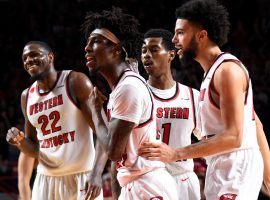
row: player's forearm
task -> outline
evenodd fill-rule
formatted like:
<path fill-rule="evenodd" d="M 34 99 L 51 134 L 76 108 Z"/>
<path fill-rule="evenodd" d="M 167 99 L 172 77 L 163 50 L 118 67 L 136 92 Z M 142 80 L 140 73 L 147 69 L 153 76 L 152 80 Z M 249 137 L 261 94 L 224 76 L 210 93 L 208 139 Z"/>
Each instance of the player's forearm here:
<path fill-rule="evenodd" d="M 31 199 L 31 195 L 30 182 L 24 181 L 24 179 L 20 179 L 20 177 L 18 183 L 19 194 L 20 200 L 29 200 Z"/>
<path fill-rule="evenodd" d="M 112 196 L 113 200 L 117 200 L 120 195 L 121 191 L 121 188 L 117 179 L 116 163 L 114 162 L 112 162 L 111 167 L 111 182 L 112 192 Z"/>
<path fill-rule="evenodd" d="M 101 112 L 97 112 L 93 114 L 92 113 L 92 117 L 95 127 L 97 139 L 102 147 L 103 151 L 108 152 L 108 147 L 110 139 L 110 135 L 108 133 L 108 129 L 102 117 Z"/>
<path fill-rule="evenodd" d="M 28 138 L 24 138 L 19 145 L 16 145 L 19 150 L 29 156 L 38 159 L 39 155 L 39 144 L 34 143 L 33 141 Z"/>
<path fill-rule="evenodd" d="M 98 140 L 97 142 L 96 149 L 96 153 L 95 160 L 93 168 L 93 173 L 98 174 L 96 175 L 101 175 L 103 172 L 106 165 L 108 159 L 108 155 L 107 154 L 102 148 Z"/>
<path fill-rule="evenodd" d="M 231 134 L 228 132 L 224 131 L 224 132 L 207 139 L 180 149 L 176 149 L 176 156 L 177 160 L 180 160 L 194 158 L 204 157 L 232 150 L 240 147 L 242 138 L 240 135 L 235 134 Z"/>

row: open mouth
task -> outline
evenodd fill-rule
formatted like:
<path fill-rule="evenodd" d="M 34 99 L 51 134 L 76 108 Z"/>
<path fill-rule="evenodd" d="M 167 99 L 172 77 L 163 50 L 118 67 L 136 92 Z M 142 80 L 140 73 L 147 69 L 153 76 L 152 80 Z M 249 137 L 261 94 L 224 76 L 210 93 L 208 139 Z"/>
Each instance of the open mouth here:
<path fill-rule="evenodd" d="M 88 68 L 92 68 L 93 66 L 93 62 L 94 64 L 95 58 L 92 56 L 87 55 L 85 56 L 87 63 L 86 61 L 86 65 Z"/>
<path fill-rule="evenodd" d="M 148 67 L 152 65 L 154 63 L 150 60 L 147 60 L 143 62 L 143 65 L 146 67 Z"/>
<path fill-rule="evenodd" d="M 36 64 L 31 64 L 27 65 L 27 69 L 28 71 L 32 71 L 38 68 L 38 64 L 34 63 Z"/>
<path fill-rule="evenodd" d="M 94 57 L 92 56 L 86 56 L 87 63 L 88 62 L 90 62 L 94 60 Z"/>

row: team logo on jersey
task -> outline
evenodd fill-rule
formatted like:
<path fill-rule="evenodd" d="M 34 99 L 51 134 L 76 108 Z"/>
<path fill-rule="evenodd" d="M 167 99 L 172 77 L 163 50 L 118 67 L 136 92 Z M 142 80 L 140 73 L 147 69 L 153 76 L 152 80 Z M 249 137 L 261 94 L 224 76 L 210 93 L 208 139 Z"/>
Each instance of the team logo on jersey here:
<path fill-rule="evenodd" d="M 150 200 L 163 200 L 163 197 L 159 196 L 155 197 L 150 198 Z"/>
<path fill-rule="evenodd" d="M 225 194 L 221 196 L 220 199 L 221 200 L 235 200 L 237 196 L 236 194 Z"/>
<path fill-rule="evenodd" d="M 127 159 L 127 154 L 124 154 L 121 160 L 116 161 L 116 167 L 117 169 L 125 166 L 125 162 Z"/>
<path fill-rule="evenodd" d="M 190 178 L 189 177 L 181 179 L 182 182 L 184 182 L 188 180 Z"/>
<path fill-rule="evenodd" d="M 185 98 L 183 97 L 182 96 L 181 100 L 190 100 L 190 98 L 186 97 Z"/>
<path fill-rule="evenodd" d="M 35 89 L 33 86 L 29 91 L 31 93 L 33 93 Z"/>

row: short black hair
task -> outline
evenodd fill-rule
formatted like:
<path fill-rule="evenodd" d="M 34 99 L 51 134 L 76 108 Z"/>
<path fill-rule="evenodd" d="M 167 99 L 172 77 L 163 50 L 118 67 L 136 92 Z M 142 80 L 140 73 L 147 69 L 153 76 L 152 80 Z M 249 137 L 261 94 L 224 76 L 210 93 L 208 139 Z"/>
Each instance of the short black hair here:
<path fill-rule="evenodd" d="M 172 42 L 173 34 L 169 31 L 165 29 L 151 29 L 147 31 L 144 35 L 144 39 L 152 37 L 158 37 L 162 38 L 162 43 L 166 49 L 167 50 L 176 50 L 175 47 L 174 43 Z"/>
<path fill-rule="evenodd" d="M 229 15 L 225 7 L 220 4 L 215 0 L 193 0 L 187 2 L 180 7 L 176 9 L 176 19 L 185 19 L 195 24 L 200 26 L 208 32 L 208 37 L 219 46 L 224 45 L 227 41 L 228 34 L 230 29 L 230 23 L 228 19 Z"/>
<path fill-rule="evenodd" d="M 53 52 L 52 49 L 48 44 L 48 43 L 41 41 L 29 41 L 25 46 L 33 44 L 36 44 L 41 46 L 46 49 L 49 53 Z"/>
<path fill-rule="evenodd" d="M 95 29 L 105 28 L 109 30 L 120 40 L 121 44 L 127 52 L 129 57 L 135 58 L 139 58 L 142 39 L 141 34 L 138 29 L 139 23 L 137 19 L 133 16 L 125 13 L 123 13 L 121 9 L 116 7 L 112 7 L 112 10 L 104 10 L 100 13 L 92 12 L 93 11 L 88 12 L 85 18 L 85 21 L 82 26 L 82 30 L 84 31 L 86 37 L 88 38 L 91 32 Z"/>

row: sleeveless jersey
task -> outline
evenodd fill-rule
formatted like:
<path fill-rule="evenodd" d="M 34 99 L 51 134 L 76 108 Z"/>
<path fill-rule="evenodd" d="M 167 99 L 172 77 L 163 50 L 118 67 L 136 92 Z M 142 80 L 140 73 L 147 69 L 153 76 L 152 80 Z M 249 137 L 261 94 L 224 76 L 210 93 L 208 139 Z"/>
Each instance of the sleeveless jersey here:
<path fill-rule="evenodd" d="M 78 173 L 91 170 L 94 162 L 95 154 L 92 131 L 90 127 L 84 118 L 82 113 L 69 96 L 68 87 L 68 77 L 71 71 L 63 71 L 58 73 L 58 75 L 56 83 L 52 90 L 40 95 L 37 81 L 29 88 L 27 100 L 27 115 L 30 122 L 36 129 L 39 142 L 39 164 L 37 170 L 38 173 L 50 176 L 60 176 Z"/>
<path fill-rule="evenodd" d="M 247 77 L 249 77 L 248 72 L 243 64 L 234 56 L 230 54 L 226 53 L 222 53 L 216 60 L 209 70 L 207 74 L 205 74 L 204 79 L 201 85 L 200 91 L 199 110 L 199 125 L 201 129 L 202 135 L 206 137 L 212 135 L 219 134 L 224 129 L 224 125 L 222 121 L 221 116 L 220 108 L 216 105 L 212 99 L 210 92 L 210 84 L 216 71 L 221 64 L 228 61 L 233 62 L 237 61 L 246 73 Z M 249 79 L 248 89 L 245 93 L 245 99 L 242 100 L 245 102 L 244 107 L 243 140 L 240 149 L 244 149 L 258 147 L 257 140 L 255 119 L 253 105 L 253 96 L 251 80 Z M 229 151 L 230 152 L 238 150 L 237 148 L 233 150 Z M 221 153 L 226 153 L 225 151 Z"/>
<path fill-rule="evenodd" d="M 176 148 L 183 147 L 187 146 L 191 144 L 191 135 L 193 131 L 196 127 L 196 115 L 198 106 L 198 102 L 199 92 L 186 86 L 179 83 L 176 83 L 171 89 L 163 90 L 158 89 L 153 87 L 149 85 L 150 89 L 152 90 L 156 105 L 157 129 L 161 135 L 162 141 L 172 147 Z M 194 164 L 192 159 L 189 159 L 185 161 L 180 161 L 166 164 L 166 167 L 172 175 L 181 174 L 190 171 L 192 172 L 194 168 Z"/>
<path fill-rule="evenodd" d="M 117 162 L 117 178 L 119 182 L 122 187 L 128 183 L 136 179 L 140 176 L 144 174 L 157 168 L 163 167 L 164 169 L 165 164 L 159 161 L 149 161 L 142 157 L 138 156 L 137 152 L 139 147 L 140 147 L 141 143 L 148 141 L 155 142 L 161 142 L 156 137 L 156 119 L 154 113 L 154 106 L 152 97 L 151 92 L 146 83 L 144 79 L 139 75 L 133 72 L 128 70 L 121 75 L 117 84 L 110 95 L 108 106 L 108 118 L 115 118 L 128 121 L 133 122 L 137 125 L 132 131 L 129 137 L 126 148 L 125 153 L 120 161 Z M 122 92 L 124 88 L 132 89 L 132 94 L 128 95 Z"/>

